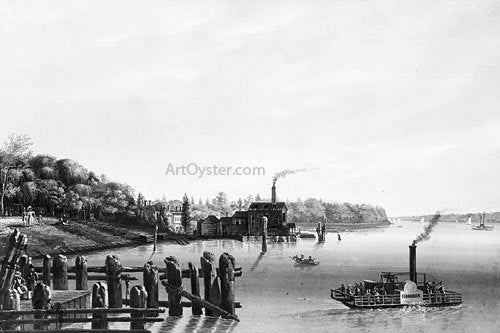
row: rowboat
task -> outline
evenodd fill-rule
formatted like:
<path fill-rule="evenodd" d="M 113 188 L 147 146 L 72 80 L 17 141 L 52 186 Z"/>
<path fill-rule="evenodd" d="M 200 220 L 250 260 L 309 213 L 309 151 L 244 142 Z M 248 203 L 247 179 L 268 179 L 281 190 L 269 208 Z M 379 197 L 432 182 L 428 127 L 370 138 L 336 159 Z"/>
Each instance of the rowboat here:
<path fill-rule="evenodd" d="M 314 258 L 309 257 L 309 258 L 300 257 L 298 256 L 293 256 L 295 257 L 290 257 L 295 261 L 295 265 L 317 265 L 321 262 L 320 261 Z"/>

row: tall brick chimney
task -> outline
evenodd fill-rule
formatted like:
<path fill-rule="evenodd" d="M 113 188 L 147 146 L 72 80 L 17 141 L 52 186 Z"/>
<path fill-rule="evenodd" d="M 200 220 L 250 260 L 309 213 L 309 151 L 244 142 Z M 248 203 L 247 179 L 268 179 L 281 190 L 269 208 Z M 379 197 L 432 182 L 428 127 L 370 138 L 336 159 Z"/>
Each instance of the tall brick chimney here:
<path fill-rule="evenodd" d="M 272 191 L 271 202 L 272 204 L 276 204 L 276 189 L 275 182 L 276 184 L 276 179 L 274 179 L 273 182 Z"/>

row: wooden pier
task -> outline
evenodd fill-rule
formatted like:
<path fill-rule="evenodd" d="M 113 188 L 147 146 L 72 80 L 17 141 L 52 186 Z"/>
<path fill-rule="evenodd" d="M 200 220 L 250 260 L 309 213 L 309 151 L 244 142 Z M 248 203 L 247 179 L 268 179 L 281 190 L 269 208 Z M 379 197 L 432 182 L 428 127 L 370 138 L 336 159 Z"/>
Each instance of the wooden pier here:
<path fill-rule="evenodd" d="M 83 290 L 55 290 L 51 292 L 51 303 L 59 303 L 62 309 L 86 309 L 90 308 L 91 302 L 91 291 Z M 32 299 L 22 299 L 20 302 L 20 310 L 29 310 L 33 309 L 32 303 Z"/>
<path fill-rule="evenodd" d="M 193 315 L 202 315 L 205 308 L 205 315 L 230 319 L 239 321 L 234 309 L 241 307 L 240 303 L 235 301 L 235 277 L 241 276 L 241 268 L 235 267 L 235 259 L 228 253 L 221 254 L 217 268 L 214 254 L 205 251 L 200 259 L 201 269 L 197 268 L 192 262 L 188 263 L 188 269 L 181 269 L 176 257 L 167 257 L 164 261 L 166 267 L 158 268 L 153 261 L 149 261 L 142 267 L 130 267 L 122 266 L 118 257 L 114 255 L 107 255 L 103 266 L 87 266 L 87 259 L 81 255 L 76 258 L 74 267 L 68 267 L 68 259 L 63 255 L 45 256 L 41 267 L 35 267 L 30 257 L 20 255 L 22 248 L 26 246 L 27 238 L 16 230 L 11 237 L 8 253 L 3 263 L 0 278 L 0 331 L 21 330 L 35 331 L 44 330 L 56 331 L 72 323 L 90 323 L 94 332 L 109 331 L 109 322 L 130 322 L 131 332 L 145 332 L 145 323 L 164 321 L 158 314 L 166 311 L 162 307 L 168 307 L 168 316 L 182 316 L 184 307 L 190 307 Z M 143 272 L 143 285 L 136 285 L 130 288 L 130 282 L 138 279 L 126 273 Z M 166 288 L 168 300 L 160 300 L 158 296 L 159 281 Z M 182 278 L 190 279 L 190 292 L 183 289 Z M 68 290 L 68 279 L 75 279 L 76 290 Z M 108 317 L 109 313 L 129 315 L 118 317 L 114 316 Z M 92 280 L 97 282 L 88 290 L 88 282 Z M 21 286 L 18 281 L 33 281 Z M 198 279 L 202 280 L 202 291 Z M 98 274 L 88 275 L 89 271 Z M 81 329 L 77 332 L 90 331 Z M 189 301 L 181 301 L 184 297 Z M 122 293 L 125 286 L 125 296 Z"/>

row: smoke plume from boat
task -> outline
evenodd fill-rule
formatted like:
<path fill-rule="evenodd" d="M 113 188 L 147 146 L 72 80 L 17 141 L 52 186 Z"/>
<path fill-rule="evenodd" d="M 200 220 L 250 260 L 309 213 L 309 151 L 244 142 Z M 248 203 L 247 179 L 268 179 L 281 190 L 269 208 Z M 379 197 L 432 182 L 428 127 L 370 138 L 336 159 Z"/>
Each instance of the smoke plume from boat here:
<path fill-rule="evenodd" d="M 412 245 L 415 245 L 420 242 L 423 241 L 430 239 L 430 235 L 433 229 L 437 224 L 438 223 L 441 216 L 441 212 L 436 212 L 435 214 L 430 221 L 429 224 L 424 227 L 424 231 L 416 237 L 415 241 L 414 239 Z"/>

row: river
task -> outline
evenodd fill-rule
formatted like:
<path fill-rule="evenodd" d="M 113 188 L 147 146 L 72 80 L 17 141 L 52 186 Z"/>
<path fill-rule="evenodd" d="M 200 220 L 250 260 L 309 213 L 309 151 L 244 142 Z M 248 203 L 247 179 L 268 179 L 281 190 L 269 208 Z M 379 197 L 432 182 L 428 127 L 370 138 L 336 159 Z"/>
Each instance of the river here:
<path fill-rule="evenodd" d="M 184 309 L 184 316 L 180 318 L 169 318 L 164 322 L 147 327 L 155 332 L 169 330 L 173 332 L 263 332 L 270 329 L 274 332 L 330 332 L 347 330 L 357 332 L 397 332 L 401 331 L 422 332 L 500 332 L 500 240 L 498 226 L 492 231 L 474 231 L 462 223 L 438 223 L 429 240 L 419 243 L 417 249 L 417 271 L 444 282 L 445 289 L 463 292 L 464 303 L 459 306 L 443 308 L 413 308 L 378 310 L 351 310 L 330 298 L 330 289 L 338 287 L 342 283 L 360 282 L 366 279 L 378 280 L 381 271 L 408 271 L 408 246 L 423 229 L 425 223 L 413 222 L 402 222 L 388 227 L 341 233 L 342 241 L 337 241 L 337 234 L 327 233 L 326 243 L 318 243 L 314 240 L 300 240 L 296 243 L 268 243 L 268 253 L 260 255 L 260 242 L 242 242 L 230 240 L 196 241 L 185 247 L 169 243 L 159 244 L 153 259 L 159 265 L 163 265 L 164 256 L 176 256 L 184 269 L 190 260 L 199 266 L 199 258 L 203 251 L 212 251 L 217 257 L 224 252 L 228 252 L 236 258 L 236 266 L 243 267 L 243 276 L 236 278 L 236 299 L 244 307 L 236 310 L 241 322 L 237 323 L 226 320 L 191 316 L 189 307 Z M 151 254 L 152 245 L 146 245 L 88 254 L 88 266 L 103 265 L 105 254 L 114 253 L 120 257 L 123 266 L 142 266 Z M 294 266 L 290 257 L 298 254 L 319 258 L 320 262 L 318 266 L 304 268 Z M 161 288 L 160 299 L 166 299 L 166 292 Z M 116 324 L 115 328 L 127 328 L 128 324 Z M 185 286 L 189 291 L 189 279 L 184 279 Z M 70 257 L 70 265 L 74 265 L 74 258 Z"/>

